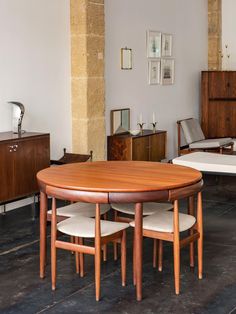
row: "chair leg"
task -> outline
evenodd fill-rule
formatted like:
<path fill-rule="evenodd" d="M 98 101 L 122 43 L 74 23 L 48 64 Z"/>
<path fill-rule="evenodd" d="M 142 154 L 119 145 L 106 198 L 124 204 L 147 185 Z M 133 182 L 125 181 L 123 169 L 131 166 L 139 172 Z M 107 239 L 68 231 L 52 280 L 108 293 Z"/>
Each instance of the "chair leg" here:
<path fill-rule="evenodd" d="M 84 277 L 84 254 L 82 253 L 79 254 L 80 266 L 80 277 Z M 79 238 L 79 244 L 82 245 L 84 244 L 83 238 Z"/>
<path fill-rule="evenodd" d="M 108 245 L 104 244 L 102 249 L 103 251 L 103 261 L 106 262 L 107 260 L 107 246 Z M 107 214 L 106 212 L 103 216 L 104 220 L 107 220 L 108 219 Z"/>
<path fill-rule="evenodd" d="M 193 272 L 194 269 L 194 242 L 191 242 L 190 245 L 190 267 Z M 190 196 L 192 197 L 189 197 L 189 201 L 188 212 L 189 215 L 195 216 L 194 209 L 194 196 Z M 192 227 L 189 231 L 189 235 L 193 235 L 194 231 L 194 230 Z"/>
<path fill-rule="evenodd" d="M 158 241 L 157 239 L 153 239 L 153 268 L 156 268 L 157 266 L 157 242 L 158 244 L 157 240 Z"/>
<path fill-rule="evenodd" d="M 118 246 L 117 242 L 113 242 L 114 256 L 114 260 L 117 261 L 118 257 Z M 114 210 L 114 221 L 117 221 L 117 212 L 118 211 Z"/>
<path fill-rule="evenodd" d="M 103 261 L 106 262 L 107 260 L 107 245 L 105 245 L 107 244 L 103 245 L 102 249 L 103 253 Z"/>
<path fill-rule="evenodd" d="M 163 266 L 163 241 L 161 240 L 159 240 L 158 253 L 158 269 L 161 273 Z"/>
<path fill-rule="evenodd" d="M 121 244 L 121 268 L 122 282 L 122 286 L 125 286 L 126 284 L 126 231 L 124 230 L 122 235 Z"/>
<path fill-rule="evenodd" d="M 133 285 L 136 286 L 136 259 L 135 244 L 135 233 L 133 233 Z"/>
<path fill-rule="evenodd" d="M 113 243 L 114 251 L 114 260 L 117 261 L 118 257 L 118 246 L 117 242 L 115 242 Z"/>
<path fill-rule="evenodd" d="M 200 191 L 198 194 L 197 213 L 198 231 L 200 236 L 197 243 L 198 249 L 198 278 L 201 279 L 202 279 L 203 267 L 203 229 L 202 210 L 202 195 Z"/>
<path fill-rule="evenodd" d="M 75 241 L 75 237 L 74 236 L 70 236 L 70 242 L 73 243 L 77 243 Z M 71 251 L 72 256 L 75 252 L 73 251 Z"/>
<path fill-rule="evenodd" d="M 52 203 L 53 212 L 52 216 L 51 229 L 51 276 L 52 286 L 52 290 L 55 290 L 56 288 L 56 248 L 55 243 L 57 234 L 57 230 L 56 213 L 56 202 L 55 198 L 53 198 Z"/>
<path fill-rule="evenodd" d="M 175 288 L 175 293 L 178 295 L 180 291 L 180 250 L 179 231 L 179 219 L 178 206 L 178 202 L 179 201 L 175 200 L 174 205 L 174 240 L 173 244 L 174 262 L 174 270 Z"/>
<path fill-rule="evenodd" d="M 76 270 L 76 274 L 79 274 L 80 267 L 79 266 L 80 262 L 79 261 L 79 254 L 80 256 L 79 252 L 76 251 L 75 254 L 75 258 Z M 74 237 L 74 242 L 75 244 L 79 244 L 79 239 L 78 237 Z"/>

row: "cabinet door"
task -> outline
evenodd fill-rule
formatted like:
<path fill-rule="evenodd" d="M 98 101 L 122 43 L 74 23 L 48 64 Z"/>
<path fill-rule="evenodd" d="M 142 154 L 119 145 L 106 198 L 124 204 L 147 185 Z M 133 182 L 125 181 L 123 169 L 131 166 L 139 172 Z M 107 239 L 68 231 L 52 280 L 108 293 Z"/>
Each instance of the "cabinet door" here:
<path fill-rule="evenodd" d="M 32 194 L 38 191 L 38 186 L 36 178 L 36 175 L 38 171 L 45 168 L 49 166 L 50 159 L 49 154 L 49 136 L 39 137 L 39 138 L 23 140 L 16 143 L 17 147 L 14 153 L 14 196 L 15 198 L 27 195 Z"/>
<path fill-rule="evenodd" d="M 154 134 L 149 136 L 150 150 L 150 156 L 149 160 L 152 161 L 161 161 L 161 160 L 166 158 L 166 133 L 157 133 L 159 134 Z"/>
<path fill-rule="evenodd" d="M 13 171 L 13 152 L 11 152 L 11 147 L 10 149 L 11 144 L 7 143 L 1 143 L 0 146 L 0 176 L 1 180 L 0 197 L 0 201 L 3 202 L 11 199 L 12 195 L 14 192 Z"/>
<path fill-rule="evenodd" d="M 35 176 L 35 158 L 36 158 L 35 154 L 34 143 L 35 141 L 31 139 L 27 139 L 26 141 L 18 141 L 12 144 L 17 146 L 14 153 L 14 172 L 13 176 L 14 180 L 14 193 L 13 198 L 20 197 L 29 194 L 34 191 L 37 191 L 37 186 Z"/>
<path fill-rule="evenodd" d="M 212 71 L 214 72 L 209 72 L 209 98 L 212 99 L 217 99 L 236 98 L 236 71 L 215 71 L 217 72 Z"/>
<path fill-rule="evenodd" d="M 35 140 L 34 144 L 35 156 L 35 174 L 37 174 L 37 172 L 50 166 L 50 140 L 49 135 L 45 135 L 41 137 L 36 139 Z"/>
<path fill-rule="evenodd" d="M 210 101 L 209 103 L 208 128 L 209 132 L 209 136 L 210 138 L 219 137 L 235 137 L 236 135 L 236 101 L 225 101 L 221 100 L 223 101 Z"/>
<path fill-rule="evenodd" d="M 126 137 L 118 136 L 112 135 L 114 136 L 108 136 L 107 147 L 107 159 L 110 160 L 131 160 L 131 137 Z"/>
<path fill-rule="evenodd" d="M 227 79 L 228 93 L 228 97 L 231 98 L 236 98 L 236 71 L 229 71 L 231 72 L 227 72 Z"/>
<path fill-rule="evenodd" d="M 144 136 L 142 137 L 134 137 L 132 140 L 132 160 L 147 161 L 149 160 L 149 136 Z"/>
<path fill-rule="evenodd" d="M 213 99 L 216 98 L 227 98 L 228 96 L 228 88 L 229 90 L 228 83 L 228 79 L 227 72 L 223 71 L 215 71 L 211 72 L 208 72 L 209 78 L 209 98 Z"/>

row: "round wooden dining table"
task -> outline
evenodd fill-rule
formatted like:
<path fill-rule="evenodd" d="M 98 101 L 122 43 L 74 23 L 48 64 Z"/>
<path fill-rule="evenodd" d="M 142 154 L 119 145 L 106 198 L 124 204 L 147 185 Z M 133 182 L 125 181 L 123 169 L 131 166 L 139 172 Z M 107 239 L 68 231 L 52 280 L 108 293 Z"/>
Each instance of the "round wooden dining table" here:
<path fill-rule="evenodd" d="M 187 197 L 201 191 L 203 184 L 201 172 L 187 167 L 163 163 L 138 161 L 97 161 L 99 162 L 76 163 L 53 167 L 48 168 L 38 172 L 37 177 L 40 190 L 40 277 L 45 278 L 46 246 L 46 227 L 47 203 L 47 196 L 51 194 L 52 188 L 56 188 L 53 196 L 59 199 L 65 199 L 71 201 L 77 201 L 93 203 L 135 203 L 135 238 L 136 286 L 136 296 L 137 300 L 142 300 L 142 230 L 143 208 L 142 204 L 145 202 L 166 201 L 172 201 Z"/>

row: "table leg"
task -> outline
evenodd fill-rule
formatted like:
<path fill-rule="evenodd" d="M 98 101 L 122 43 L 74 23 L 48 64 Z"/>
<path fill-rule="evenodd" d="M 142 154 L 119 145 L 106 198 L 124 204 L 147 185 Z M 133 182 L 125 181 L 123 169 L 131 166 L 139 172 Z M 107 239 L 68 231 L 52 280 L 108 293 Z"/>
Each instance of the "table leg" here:
<path fill-rule="evenodd" d="M 42 278 L 42 280 L 45 276 L 45 272 L 46 256 L 46 228 L 47 218 L 46 220 L 47 214 L 47 196 L 44 192 L 40 192 L 40 278 Z"/>
<path fill-rule="evenodd" d="M 142 228 L 143 218 L 143 207 L 142 203 L 137 203 L 135 206 L 135 244 L 134 242 L 135 248 L 135 261 L 136 265 L 135 269 L 136 273 L 136 297 L 137 301 L 141 301 L 142 299 L 142 250 L 143 232 Z"/>

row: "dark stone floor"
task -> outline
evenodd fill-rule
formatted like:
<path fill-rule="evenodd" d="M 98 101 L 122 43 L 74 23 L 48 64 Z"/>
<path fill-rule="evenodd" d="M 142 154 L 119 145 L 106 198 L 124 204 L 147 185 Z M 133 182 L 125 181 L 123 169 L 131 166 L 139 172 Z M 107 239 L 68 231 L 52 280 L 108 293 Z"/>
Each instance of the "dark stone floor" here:
<path fill-rule="evenodd" d="M 132 284 L 132 246 L 131 237 L 128 238 L 127 287 L 121 287 L 120 280 L 120 262 L 114 262 L 112 258 L 112 247 L 109 248 L 110 252 L 108 262 L 102 264 L 102 278 L 101 282 L 102 296 L 100 303 L 95 301 L 94 290 L 94 271 L 93 260 L 92 256 L 86 256 L 86 276 L 82 278 L 75 274 L 74 265 L 74 257 L 68 252 L 61 251 L 58 255 L 58 265 L 57 290 L 52 293 L 50 285 L 50 266 L 47 267 L 47 276 L 44 280 L 40 280 L 38 275 L 39 263 L 38 249 L 39 251 L 39 227 L 38 220 L 31 221 L 31 208 L 27 207 L 8 212 L 6 216 L 0 216 L 0 313 L 106 313 L 190 313 L 203 314 L 212 313 L 216 314 L 229 313 L 236 313 L 236 177 L 221 178 L 216 182 L 215 177 L 205 177 L 206 184 L 203 195 L 204 207 L 204 280 L 197 280 L 197 268 L 194 274 L 190 272 L 188 264 L 188 249 L 183 249 L 181 255 L 181 294 L 177 297 L 174 292 L 172 246 L 166 242 L 164 249 L 164 268 L 162 274 L 152 267 L 152 242 L 149 238 L 144 240 L 143 293 L 143 301 L 138 303 L 135 299 L 135 290 Z M 51 240 L 48 236 L 48 245 Z"/>

